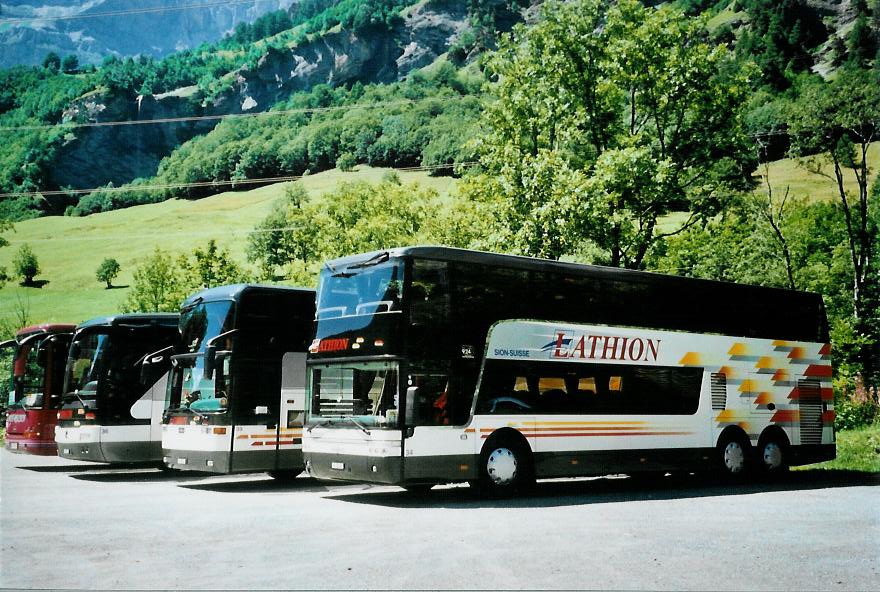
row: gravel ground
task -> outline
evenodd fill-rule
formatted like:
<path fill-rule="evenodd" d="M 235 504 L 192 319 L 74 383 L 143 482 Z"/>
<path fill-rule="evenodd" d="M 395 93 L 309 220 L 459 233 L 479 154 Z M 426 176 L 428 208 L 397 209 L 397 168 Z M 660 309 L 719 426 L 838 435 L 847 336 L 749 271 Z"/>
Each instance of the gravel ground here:
<path fill-rule="evenodd" d="M 2 452 L 0 586 L 10 588 L 88 589 L 464 589 L 757 590 L 877 590 L 880 579 L 880 479 L 877 475 L 814 471 L 792 473 L 784 483 L 727 487 L 693 477 L 655 479 L 645 482 L 615 478 L 541 481 L 530 496 L 509 500 L 482 500 L 466 486 L 440 486 L 421 498 L 394 487 L 326 484 L 302 477 L 283 485 L 263 475 L 207 476 L 132 467 L 112 467 Z"/>

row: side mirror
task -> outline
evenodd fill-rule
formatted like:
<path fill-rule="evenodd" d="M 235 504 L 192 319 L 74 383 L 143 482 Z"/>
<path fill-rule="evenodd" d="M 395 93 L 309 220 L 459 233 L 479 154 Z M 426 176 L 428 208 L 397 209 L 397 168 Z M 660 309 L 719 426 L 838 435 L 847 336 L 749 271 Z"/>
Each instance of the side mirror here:
<path fill-rule="evenodd" d="M 75 342 L 71 344 L 69 351 L 69 358 L 75 358 L 79 354 L 81 350 L 81 346 L 80 342 Z"/>
<path fill-rule="evenodd" d="M 140 377 L 140 384 L 146 384 L 149 378 L 149 373 L 150 375 L 149 369 L 150 363 L 149 358 L 145 358 L 141 364 Z"/>
<path fill-rule="evenodd" d="M 213 379 L 216 360 L 217 348 L 215 344 L 210 344 L 206 346 L 204 356 L 204 377 L 209 380 Z"/>
<path fill-rule="evenodd" d="M 37 357 L 36 361 L 39 366 L 45 368 L 47 363 L 47 356 L 48 356 L 46 347 L 40 347 L 37 353 Z"/>
<path fill-rule="evenodd" d="M 416 407 L 419 396 L 419 387 L 415 386 L 412 386 L 407 388 L 405 400 L 405 411 L 404 420 L 406 428 L 411 428 L 417 423 L 418 415 Z"/>

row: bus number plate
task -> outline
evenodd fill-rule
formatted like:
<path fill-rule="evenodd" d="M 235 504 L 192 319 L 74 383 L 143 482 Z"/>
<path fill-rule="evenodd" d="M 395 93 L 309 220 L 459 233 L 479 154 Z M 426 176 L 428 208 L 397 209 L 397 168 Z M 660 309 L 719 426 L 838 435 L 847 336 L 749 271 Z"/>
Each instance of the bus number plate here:
<path fill-rule="evenodd" d="M 331 469 L 336 470 L 344 470 L 345 466 L 344 463 L 340 462 L 332 462 L 331 465 Z"/>

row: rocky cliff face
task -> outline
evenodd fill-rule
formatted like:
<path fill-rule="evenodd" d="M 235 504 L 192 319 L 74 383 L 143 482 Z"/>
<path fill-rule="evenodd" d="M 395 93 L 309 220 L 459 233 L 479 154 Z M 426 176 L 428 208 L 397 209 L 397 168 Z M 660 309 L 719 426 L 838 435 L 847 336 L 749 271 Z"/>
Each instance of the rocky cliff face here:
<path fill-rule="evenodd" d="M 160 161 L 177 146 L 197 135 L 207 133 L 216 125 L 217 120 L 205 120 L 157 124 L 80 128 L 58 150 L 52 172 L 54 181 L 60 186 L 79 188 L 102 186 L 110 182 L 117 186 L 141 177 L 149 177 L 155 174 Z M 159 97 L 145 96 L 132 100 L 106 93 L 97 93 L 75 102 L 64 114 L 65 119 L 73 120 L 84 114 L 89 121 L 139 121 L 205 115 L 208 111 L 178 93 Z"/>
<path fill-rule="evenodd" d="M 209 104 L 202 104 L 186 97 L 186 91 L 131 100 L 105 95 L 96 95 L 76 102 L 66 115 L 71 118 L 82 111 L 93 121 L 136 120 L 263 111 L 296 92 L 308 90 L 317 84 L 344 85 L 358 81 L 365 83 L 391 82 L 402 79 L 412 71 L 431 63 L 446 51 L 468 25 L 466 0 L 430 0 L 411 9 L 391 32 L 386 29 L 359 36 L 347 30 L 329 33 L 301 46 L 281 51 L 272 49 L 251 69 L 244 68 L 236 72 L 233 87 Z M 161 159 L 182 143 L 213 128 L 216 120 L 157 125 L 82 128 L 61 148 L 53 178 L 59 185 L 78 187 L 101 186 L 111 181 L 116 185 L 155 174 Z M 113 163 L 98 167 L 94 162 Z"/>
<path fill-rule="evenodd" d="M 317 84 L 344 85 L 359 81 L 363 83 L 386 83 L 400 80 L 413 70 L 429 65 L 442 55 L 468 26 L 467 4 L 462 0 L 433 0 L 418 5 L 407 13 L 400 24 L 392 30 L 380 29 L 360 35 L 347 30 L 329 33 L 309 43 L 284 51 L 271 51 L 260 60 L 256 68 L 239 70 L 232 90 L 218 100 L 217 108 L 223 103 L 230 112 L 264 110 L 295 92 L 309 89 Z"/>

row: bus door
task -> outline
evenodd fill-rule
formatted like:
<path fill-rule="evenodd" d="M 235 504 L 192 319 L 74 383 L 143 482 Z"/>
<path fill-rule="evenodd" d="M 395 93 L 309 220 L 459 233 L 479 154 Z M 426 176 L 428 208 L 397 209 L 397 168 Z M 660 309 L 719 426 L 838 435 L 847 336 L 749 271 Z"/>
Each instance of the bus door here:
<path fill-rule="evenodd" d="M 302 467 L 302 455 L 301 448 L 304 414 L 306 375 L 306 352 L 286 352 L 281 361 L 281 383 L 279 420 L 276 427 L 276 466 L 277 470 L 298 469 Z"/>
<path fill-rule="evenodd" d="M 56 334 L 49 337 L 40 345 L 41 350 L 45 350 L 45 356 L 39 356 L 39 363 L 45 367 L 44 398 L 44 409 L 49 410 L 59 408 L 61 404 L 64 378 L 68 354 L 73 334 Z M 48 416 L 54 426 L 55 414 L 51 412 Z"/>
<path fill-rule="evenodd" d="M 407 397 L 407 405 L 411 402 L 415 404 L 414 412 L 406 414 L 413 420 L 403 433 L 403 477 L 405 481 L 422 480 L 457 480 L 473 478 L 476 469 L 473 457 L 478 438 L 464 426 L 470 412 L 470 398 L 461 396 L 460 382 L 443 369 L 412 368 L 404 378 L 404 392 L 412 392 Z"/>
<path fill-rule="evenodd" d="M 4 408 L 14 403 L 14 390 L 12 383 L 11 368 L 15 353 L 17 344 L 15 338 L 1 343 L 0 344 L 0 382 L 0 392 L 6 395 Z"/>
<path fill-rule="evenodd" d="M 130 413 L 133 420 L 149 420 L 149 437 L 151 453 L 159 454 L 161 450 L 162 428 L 162 418 L 166 403 L 165 398 L 171 365 L 171 361 L 165 350 L 146 355 L 141 365 L 141 373 L 139 379 L 135 383 L 142 392 L 141 397 L 131 406 Z"/>

